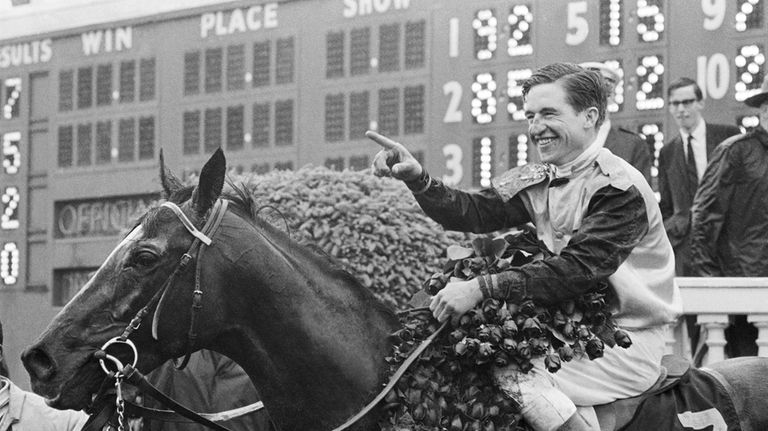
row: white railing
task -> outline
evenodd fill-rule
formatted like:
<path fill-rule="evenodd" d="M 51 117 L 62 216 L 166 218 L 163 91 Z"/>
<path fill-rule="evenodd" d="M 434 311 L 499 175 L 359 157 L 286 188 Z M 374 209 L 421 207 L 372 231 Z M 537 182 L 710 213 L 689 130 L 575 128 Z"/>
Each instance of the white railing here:
<path fill-rule="evenodd" d="M 724 349 L 726 342 L 724 332 L 729 323 L 729 315 L 739 314 L 747 315 L 747 320 L 755 325 L 758 331 L 757 341 L 758 356 L 768 357 L 768 278 L 750 277 L 678 277 L 674 279 L 682 294 L 684 313 L 690 315 L 697 315 L 697 322 L 707 330 L 702 333 L 709 350 L 703 362 L 710 363 L 725 359 Z M 690 358 L 690 351 L 683 323 L 676 328 L 673 339 L 668 341 L 668 350 Z"/>

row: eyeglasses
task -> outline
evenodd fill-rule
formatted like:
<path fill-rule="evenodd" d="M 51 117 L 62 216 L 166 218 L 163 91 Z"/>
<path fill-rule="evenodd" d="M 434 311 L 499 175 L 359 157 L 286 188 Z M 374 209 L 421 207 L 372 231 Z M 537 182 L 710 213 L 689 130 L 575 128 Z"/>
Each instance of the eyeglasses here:
<path fill-rule="evenodd" d="M 681 105 L 685 107 L 689 107 L 692 104 L 698 100 L 696 99 L 683 99 L 685 100 L 675 101 L 670 101 L 669 104 L 672 107 L 677 107 Z"/>

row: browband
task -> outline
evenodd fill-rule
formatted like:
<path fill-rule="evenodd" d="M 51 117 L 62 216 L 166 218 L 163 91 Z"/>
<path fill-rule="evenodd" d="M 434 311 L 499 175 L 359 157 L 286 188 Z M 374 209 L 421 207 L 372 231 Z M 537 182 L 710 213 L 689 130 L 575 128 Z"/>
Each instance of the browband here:
<path fill-rule="evenodd" d="M 186 228 L 193 236 L 197 238 L 206 245 L 211 245 L 211 239 L 196 228 L 187 217 L 175 203 L 169 202 L 165 202 L 160 206 L 170 208 L 174 212 Z"/>

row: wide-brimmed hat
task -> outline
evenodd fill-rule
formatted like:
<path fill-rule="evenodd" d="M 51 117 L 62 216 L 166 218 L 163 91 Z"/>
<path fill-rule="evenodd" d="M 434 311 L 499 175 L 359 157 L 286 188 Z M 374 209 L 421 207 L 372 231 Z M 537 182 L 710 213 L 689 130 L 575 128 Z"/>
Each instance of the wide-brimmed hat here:
<path fill-rule="evenodd" d="M 621 77 L 616 69 L 605 64 L 600 62 L 585 62 L 578 64 L 583 68 L 600 72 L 604 79 L 608 80 L 614 87 L 621 81 Z"/>
<path fill-rule="evenodd" d="M 744 100 L 744 103 L 748 106 L 758 108 L 768 99 L 768 73 L 763 81 L 760 92 L 755 94 Z"/>

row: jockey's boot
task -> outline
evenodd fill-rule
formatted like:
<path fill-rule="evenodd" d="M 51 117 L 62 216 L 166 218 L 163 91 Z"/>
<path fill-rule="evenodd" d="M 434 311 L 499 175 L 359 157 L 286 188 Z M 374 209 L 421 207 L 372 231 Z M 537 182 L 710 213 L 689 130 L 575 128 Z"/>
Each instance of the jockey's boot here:
<path fill-rule="evenodd" d="M 590 407 L 586 408 L 579 407 L 577 412 L 572 415 L 564 424 L 557 429 L 557 431 L 600 431 L 600 429 L 594 409 Z"/>

